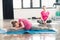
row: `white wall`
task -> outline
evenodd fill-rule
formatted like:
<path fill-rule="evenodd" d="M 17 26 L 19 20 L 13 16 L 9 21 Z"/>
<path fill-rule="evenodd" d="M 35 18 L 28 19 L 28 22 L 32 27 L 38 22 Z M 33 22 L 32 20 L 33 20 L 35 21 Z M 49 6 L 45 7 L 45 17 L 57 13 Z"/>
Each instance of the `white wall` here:
<path fill-rule="evenodd" d="M 40 17 L 40 13 L 42 9 L 14 9 L 14 18 L 16 19 L 17 18 L 18 19 L 20 17 L 30 18 L 34 16 L 36 17 Z M 50 13 L 50 17 L 55 16 L 55 14 L 56 10 L 54 9 L 48 9 L 48 10 Z"/>
<path fill-rule="evenodd" d="M 3 9 L 2 4 L 2 0 L 0 0 L 0 19 L 3 19 L 3 12 L 2 7 Z"/>
<path fill-rule="evenodd" d="M 2 4 L 2 0 L 0 0 L 0 28 L 4 27 L 3 26 L 3 19 L 2 21 L 3 17 L 3 9 Z"/>

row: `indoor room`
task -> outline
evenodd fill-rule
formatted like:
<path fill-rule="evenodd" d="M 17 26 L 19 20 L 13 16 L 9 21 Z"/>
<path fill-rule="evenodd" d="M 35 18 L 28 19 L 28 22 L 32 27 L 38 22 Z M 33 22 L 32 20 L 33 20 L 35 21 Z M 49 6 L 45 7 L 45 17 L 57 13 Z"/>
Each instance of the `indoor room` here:
<path fill-rule="evenodd" d="M 60 25 L 60 0 L 0 0 L 0 40 L 60 40 L 60 27 L 59 29 Z"/>

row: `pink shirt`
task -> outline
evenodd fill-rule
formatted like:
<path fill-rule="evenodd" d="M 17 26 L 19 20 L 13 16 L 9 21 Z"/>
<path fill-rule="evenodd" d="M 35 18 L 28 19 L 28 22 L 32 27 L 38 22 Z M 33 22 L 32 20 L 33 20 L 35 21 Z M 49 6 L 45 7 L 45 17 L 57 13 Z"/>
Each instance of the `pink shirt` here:
<path fill-rule="evenodd" d="M 42 11 L 41 14 L 43 21 L 46 21 L 49 15 L 49 12 L 47 11 L 48 12 Z"/>
<path fill-rule="evenodd" d="M 32 25 L 32 23 L 27 19 L 21 18 L 18 20 L 19 22 L 22 21 L 24 25 L 26 30 L 27 30 L 31 29 Z"/>

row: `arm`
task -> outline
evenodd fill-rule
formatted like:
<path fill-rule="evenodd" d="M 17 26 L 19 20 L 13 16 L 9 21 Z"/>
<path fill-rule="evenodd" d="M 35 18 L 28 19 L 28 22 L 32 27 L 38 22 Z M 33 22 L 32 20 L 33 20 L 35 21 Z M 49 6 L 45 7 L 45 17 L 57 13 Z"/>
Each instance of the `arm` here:
<path fill-rule="evenodd" d="M 43 18 L 43 11 L 41 11 L 40 15 L 41 13 L 41 20 L 44 21 Z"/>
<path fill-rule="evenodd" d="M 50 19 L 50 16 L 49 18 L 50 15 L 49 16 L 50 13 L 49 11 L 47 15 L 48 16 L 46 21 Z"/>
<path fill-rule="evenodd" d="M 25 28 L 24 27 L 24 25 L 22 21 L 21 24 L 22 25 L 19 29 Z"/>

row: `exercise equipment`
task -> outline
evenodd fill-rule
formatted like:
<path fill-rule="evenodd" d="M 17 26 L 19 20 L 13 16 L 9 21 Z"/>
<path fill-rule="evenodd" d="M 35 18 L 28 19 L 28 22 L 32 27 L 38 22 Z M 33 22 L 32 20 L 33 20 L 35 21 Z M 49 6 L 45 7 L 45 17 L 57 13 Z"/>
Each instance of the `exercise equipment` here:
<path fill-rule="evenodd" d="M 54 30 L 48 29 L 44 29 L 32 30 L 34 29 L 28 30 L 11 30 L 6 32 L 5 30 L 1 30 L 0 28 L 0 34 L 22 34 L 26 33 L 33 34 L 53 34 L 57 32 Z"/>

